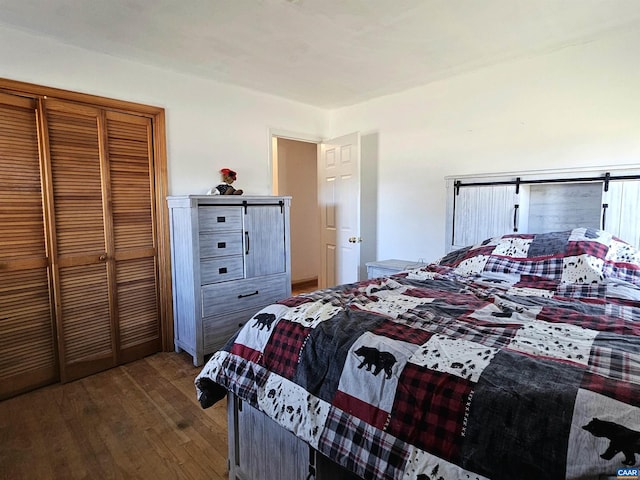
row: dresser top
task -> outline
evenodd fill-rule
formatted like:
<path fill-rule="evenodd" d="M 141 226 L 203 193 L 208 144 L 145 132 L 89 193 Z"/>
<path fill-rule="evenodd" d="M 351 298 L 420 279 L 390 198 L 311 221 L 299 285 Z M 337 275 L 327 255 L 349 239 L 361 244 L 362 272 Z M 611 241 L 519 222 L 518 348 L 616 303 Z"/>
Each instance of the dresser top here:
<path fill-rule="evenodd" d="M 175 196 L 167 196 L 168 207 L 181 207 L 185 208 L 194 207 L 200 205 L 244 205 L 245 203 L 251 205 L 262 205 L 277 204 L 282 201 L 286 205 L 290 205 L 291 200 L 291 196 L 249 195 L 179 195 Z"/>

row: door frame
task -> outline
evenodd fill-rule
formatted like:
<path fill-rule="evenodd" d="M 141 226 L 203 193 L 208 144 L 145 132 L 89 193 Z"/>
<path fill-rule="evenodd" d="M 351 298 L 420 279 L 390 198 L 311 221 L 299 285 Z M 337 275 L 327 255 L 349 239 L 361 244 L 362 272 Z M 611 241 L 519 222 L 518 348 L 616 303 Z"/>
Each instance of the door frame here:
<path fill-rule="evenodd" d="M 270 190 L 272 194 L 276 195 L 275 189 L 277 185 L 277 181 L 276 180 L 278 171 L 277 160 L 277 155 L 275 155 L 273 151 L 277 152 L 277 139 L 279 138 L 309 143 L 313 143 L 319 146 L 324 140 L 321 136 L 313 134 L 295 132 L 274 128 L 268 128 L 268 162 L 267 169 L 268 177 L 270 180 Z"/>
<path fill-rule="evenodd" d="M 331 138 L 309 133 L 297 132 L 275 128 L 268 128 L 267 143 L 268 158 L 267 173 L 270 179 L 270 190 L 272 194 L 276 194 L 278 169 L 277 160 L 277 139 L 280 138 L 302 142 L 313 143 L 317 145 L 317 162 L 321 162 L 321 145 Z M 366 139 L 366 145 L 371 151 L 370 144 L 374 149 L 369 154 L 374 156 L 377 163 L 377 134 L 367 133 L 364 137 L 362 133 L 358 132 L 360 136 L 360 147 L 359 172 L 361 178 L 362 173 L 363 139 Z M 376 221 L 366 212 L 364 212 L 371 225 L 372 230 L 367 231 L 367 237 L 372 243 L 371 245 L 375 246 L 376 238 Z M 365 278 L 366 269 L 361 265 L 361 267 L 357 274 L 359 278 Z M 359 209 L 360 222 L 363 222 L 363 206 L 361 202 Z M 367 260 L 370 255 L 367 249 L 368 254 L 364 257 L 361 252 L 361 260 Z M 368 191 L 366 197 L 375 197 L 375 187 L 371 196 Z M 318 197 L 317 202 L 317 209 L 321 208 L 320 200 Z M 371 206 L 376 209 L 376 202 L 372 200 Z M 375 174 L 370 180 L 377 182 Z M 321 251 L 317 254 L 322 258 Z M 374 142 L 369 138 L 375 137 Z M 321 270 L 326 266 L 320 265 Z M 360 194 L 362 198 L 363 193 L 361 190 Z M 369 249 L 376 247 L 365 247 Z"/>
<path fill-rule="evenodd" d="M 322 137 L 313 134 L 293 132 L 285 130 L 273 128 L 268 128 L 268 173 L 270 180 L 270 191 L 272 195 L 281 195 L 282 193 L 278 192 L 278 140 L 281 139 L 313 144 L 316 145 L 316 164 L 319 159 L 319 153 L 320 145 L 323 141 Z M 320 208 L 317 196 L 315 202 L 316 210 Z M 295 198 L 292 203 L 295 205 Z M 292 258 L 291 262 L 295 261 Z"/>

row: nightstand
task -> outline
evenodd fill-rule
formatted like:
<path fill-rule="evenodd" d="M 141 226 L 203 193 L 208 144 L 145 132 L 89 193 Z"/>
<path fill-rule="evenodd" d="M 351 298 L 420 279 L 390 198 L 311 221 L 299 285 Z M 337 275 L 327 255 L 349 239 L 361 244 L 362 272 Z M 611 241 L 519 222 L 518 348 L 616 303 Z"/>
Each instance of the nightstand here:
<path fill-rule="evenodd" d="M 384 276 L 388 276 L 399 272 L 413 268 L 418 268 L 427 264 L 423 263 L 405 260 L 393 259 L 379 261 L 369 262 L 366 263 L 367 269 L 367 278 L 370 279 Z"/>

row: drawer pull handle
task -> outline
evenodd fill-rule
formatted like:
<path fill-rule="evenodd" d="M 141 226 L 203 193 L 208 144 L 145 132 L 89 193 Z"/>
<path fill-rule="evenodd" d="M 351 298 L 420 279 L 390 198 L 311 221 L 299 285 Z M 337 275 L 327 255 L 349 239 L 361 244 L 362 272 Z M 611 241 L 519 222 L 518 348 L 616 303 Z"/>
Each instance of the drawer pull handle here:
<path fill-rule="evenodd" d="M 226 248 L 226 242 L 218 242 L 217 247 L 220 249 Z"/>
<path fill-rule="evenodd" d="M 225 267 L 221 267 L 223 268 L 219 268 L 219 274 L 223 274 L 227 273 L 227 268 Z"/>
<path fill-rule="evenodd" d="M 253 296 L 259 294 L 259 292 L 257 289 L 255 292 L 247 294 L 242 294 L 238 295 L 239 300 L 241 298 L 243 298 Z"/>
<path fill-rule="evenodd" d="M 226 221 L 226 217 L 222 216 L 218 216 L 220 217 L 217 217 L 217 222 L 220 223 L 225 223 Z"/>

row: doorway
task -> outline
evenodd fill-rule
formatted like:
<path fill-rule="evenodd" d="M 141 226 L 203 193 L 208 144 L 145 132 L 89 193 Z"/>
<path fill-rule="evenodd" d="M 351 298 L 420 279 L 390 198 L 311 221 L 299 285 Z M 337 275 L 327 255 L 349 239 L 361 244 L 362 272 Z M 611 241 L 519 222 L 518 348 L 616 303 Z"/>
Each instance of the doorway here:
<path fill-rule="evenodd" d="M 291 277 L 293 294 L 317 289 L 320 266 L 320 220 L 318 203 L 317 154 L 318 142 L 309 140 L 301 140 L 272 135 L 273 186 L 273 194 L 292 197 L 290 224 L 291 233 Z"/>

